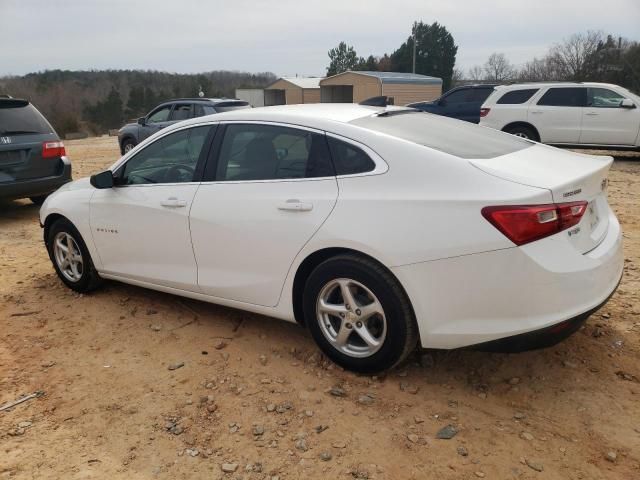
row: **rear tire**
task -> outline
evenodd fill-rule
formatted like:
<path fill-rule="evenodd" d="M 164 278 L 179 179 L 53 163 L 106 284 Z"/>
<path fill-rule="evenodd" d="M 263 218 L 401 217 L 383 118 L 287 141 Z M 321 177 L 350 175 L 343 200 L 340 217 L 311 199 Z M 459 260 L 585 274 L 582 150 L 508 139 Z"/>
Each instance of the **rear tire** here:
<path fill-rule="evenodd" d="M 506 132 L 519 137 L 534 141 L 539 141 L 538 136 L 534 129 L 530 127 L 522 125 L 517 125 L 512 127 L 505 129 L 505 133 Z"/>
<path fill-rule="evenodd" d="M 36 205 L 41 206 L 44 202 L 48 196 L 48 194 L 46 195 L 42 195 L 38 196 L 30 197 L 31 202 L 35 204 Z"/>
<path fill-rule="evenodd" d="M 305 322 L 319 347 L 329 358 L 342 367 L 356 372 L 373 373 L 391 368 L 405 360 L 416 347 L 418 335 L 417 325 L 408 297 L 394 276 L 375 261 L 354 255 L 347 254 L 328 259 L 314 269 L 307 280 L 303 295 Z"/>
<path fill-rule="evenodd" d="M 99 287 L 103 281 L 97 272 L 94 266 L 87 248 L 79 232 L 68 220 L 62 218 L 55 221 L 49 229 L 46 244 L 49 255 L 57 274 L 66 286 L 79 293 L 87 293 Z"/>

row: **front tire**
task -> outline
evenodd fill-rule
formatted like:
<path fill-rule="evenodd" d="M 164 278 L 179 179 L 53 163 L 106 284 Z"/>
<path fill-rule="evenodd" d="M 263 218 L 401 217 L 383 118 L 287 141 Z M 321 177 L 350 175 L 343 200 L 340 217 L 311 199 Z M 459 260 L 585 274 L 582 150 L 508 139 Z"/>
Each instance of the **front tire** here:
<path fill-rule="evenodd" d="M 347 369 L 364 373 L 373 373 L 392 368 L 403 361 L 415 349 L 417 342 L 417 327 L 412 308 L 404 290 L 390 272 L 373 260 L 353 255 L 340 255 L 327 260 L 315 268 L 306 282 L 303 298 L 305 321 L 319 347 L 334 362 Z"/>
<path fill-rule="evenodd" d="M 132 150 L 137 144 L 134 139 L 128 138 L 123 141 L 122 146 L 122 152 L 121 152 L 123 155 L 126 154 Z"/>
<path fill-rule="evenodd" d="M 62 218 L 55 221 L 49 229 L 47 237 L 47 248 L 50 258 L 59 277 L 68 288 L 80 293 L 87 293 L 97 288 L 102 284 L 102 280 L 96 271 L 87 248 L 79 232 L 68 220 Z"/>

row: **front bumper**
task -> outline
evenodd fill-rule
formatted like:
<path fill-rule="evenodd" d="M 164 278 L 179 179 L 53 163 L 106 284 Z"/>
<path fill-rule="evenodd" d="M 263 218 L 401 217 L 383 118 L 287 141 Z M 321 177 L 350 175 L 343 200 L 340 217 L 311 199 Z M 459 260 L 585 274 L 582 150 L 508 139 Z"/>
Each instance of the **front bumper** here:
<path fill-rule="evenodd" d="M 20 198 L 33 197 L 50 194 L 66 183 L 70 182 L 72 178 L 71 161 L 66 157 L 61 157 L 62 166 L 60 175 L 38 178 L 20 181 L 4 183 L 0 183 L 0 198 L 7 199 L 15 199 Z"/>
<path fill-rule="evenodd" d="M 405 288 L 414 308 L 423 348 L 450 349 L 482 344 L 496 340 L 546 329 L 576 318 L 588 315 L 607 300 L 617 287 L 623 271 L 622 237 L 620 225 L 610 210 L 607 235 L 596 248 L 585 254 L 580 254 L 561 235 L 518 247 L 396 267 L 391 269 Z"/>

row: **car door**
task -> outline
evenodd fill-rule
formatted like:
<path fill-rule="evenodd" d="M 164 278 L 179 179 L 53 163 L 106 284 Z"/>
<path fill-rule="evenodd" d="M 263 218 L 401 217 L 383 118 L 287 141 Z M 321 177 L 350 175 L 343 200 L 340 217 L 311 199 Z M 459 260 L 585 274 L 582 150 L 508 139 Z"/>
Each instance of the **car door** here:
<path fill-rule="evenodd" d="M 140 142 L 164 128 L 172 123 L 173 123 L 170 118 L 172 107 L 172 103 L 167 105 L 161 105 L 154 110 L 146 117 L 144 125 L 140 125 Z"/>
<path fill-rule="evenodd" d="M 621 103 L 626 97 L 608 88 L 589 87 L 587 105 L 583 113 L 582 128 L 580 143 L 587 144 L 614 145 L 634 145 L 640 129 L 640 109 L 634 104 L 635 108 L 623 107 Z"/>
<path fill-rule="evenodd" d="M 213 126 L 207 125 L 181 129 L 161 137 L 145 147 L 129 159 L 114 172 L 115 187 L 96 191 L 91 199 L 90 220 L 94 241 L 105 273 L 131 279 L 184 290 L 197 291 L 197 270 L 189 230 L 189 212 L 200 180 L 202 165 L 207 152 Z"/>
<path fill-rule="evenodd" d="M 438 113 L 441 115 L 456 118 L 461 118 L 465 109 L 467 94 L 467 89 L 458 89 L 460 90 L 455 90 L 447 94 L 439 101 L 440 110 L 433 113 Z"/>
<path fill-rule="evenodd" d="M 568 87 L 551 87 L 542 93 L 534 104 L 529 107 L 527 116 L 529 121 L 537 130 L 540 136 L 540 141 L 544 143 L 555 143 L 578 144 L 580 140 L 583 109 L 586 105 L 587 93 L 586 87 Z"/>
<path fill-rule="evenodd" d="M 473 123 L 479 123 L 480 117 L 480 110 L 481 106 L 491 93 L 493 91 L 493 87 L 475 87 L 469 89 L 460 113 L 459 119 Z"/>
<path fill-rule="evenodd" d="M 297 254 L 330 214 L 337 200 L 338 188 L 325 136 L 322 132 L 296 127 L 273 124 L 232 122 L 220 127 L 214 143 L 214 154 L 207 164 L 203 181 L 195 196 L 190 215 L 192 241 L 198 267 L 198 282 L 202 292 L 210 296 L 258 305 L 273 306 L 277 304 L 288 271 Z"/>
<path fill-rule="evenodd" d="M 189 119 L 194 116 L 194 107 L 192 103 L 175 103 L 170 115 L 170 119 L 171 123 L 173 123 Z"/>

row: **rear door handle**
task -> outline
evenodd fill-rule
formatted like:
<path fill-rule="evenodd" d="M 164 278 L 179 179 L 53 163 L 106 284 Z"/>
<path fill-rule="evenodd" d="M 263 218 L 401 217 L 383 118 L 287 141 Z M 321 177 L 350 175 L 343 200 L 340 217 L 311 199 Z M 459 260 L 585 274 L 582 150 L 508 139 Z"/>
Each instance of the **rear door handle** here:
<path fill-rule="evenodd" d="M 170 197 L 160 202 L 161 206 L 171 208 L 181 208 L 186 207 L 187 203 L 185 200 L 181 200 L 175 197 Z"/>
<path fill-rule="evenodd" d="M 596 112 L 595 112 L 586 112 L 585 115 L 592 116 L 596 116 L 600 114 Z"/>
<path fill-rule="evenodd" d="M 277 205 L 278 210 L 291 211 L 311 211 L 313 208 L 313 204 L 306 202 L 302 202 L 296 199 L 290 199 Z"/>
<path fill-rule="evenodd" d="M 534 110 L 530 112 L 533 114 L 541 114 L 544 112 L 542 111 Z"/>

